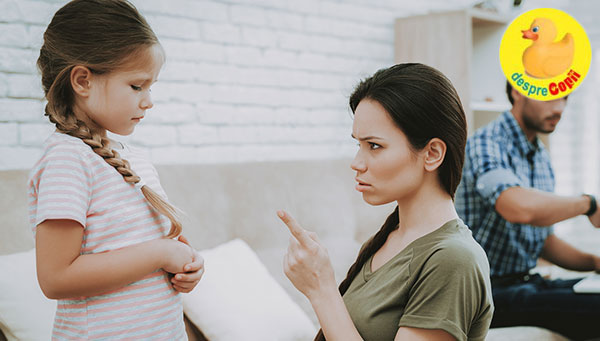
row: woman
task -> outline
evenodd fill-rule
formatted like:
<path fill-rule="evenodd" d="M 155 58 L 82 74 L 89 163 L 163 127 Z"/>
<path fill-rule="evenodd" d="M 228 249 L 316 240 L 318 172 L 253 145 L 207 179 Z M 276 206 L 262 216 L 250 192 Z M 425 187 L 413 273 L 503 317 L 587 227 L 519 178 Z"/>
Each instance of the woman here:
<path fill-rule="evenodd" d="M 359 141 L 359 150 L 350 167 L 356 172 L 357 189 L 367 203 L 375 206 L 397 201 L 397 206 L 378 232 L 364 244 L 346 278 L 337 290 L 333 271 L 326 251 L 315 234 L 306 231 L 287 213 L 279 210 L 278 215 L 288 226 L 293 236 L 284 260 L 284 271 L 293 284 L 310 300 L 322 329 L 314 340 L 483 340 L 487 334 L 493 311 L 489 278 L 489 266 L 485 253 L 472 237 L 470 231 L 458 217 L 453 204 L 453 197 L 461 177 L 466 139 L 466 120 L 458 95 L 448 79 L 435 69 L 421 64 L 400 64 L 377 72 L 357 86 L 350 98 L 350 106 L 354 114 L 353 137 Z"/>

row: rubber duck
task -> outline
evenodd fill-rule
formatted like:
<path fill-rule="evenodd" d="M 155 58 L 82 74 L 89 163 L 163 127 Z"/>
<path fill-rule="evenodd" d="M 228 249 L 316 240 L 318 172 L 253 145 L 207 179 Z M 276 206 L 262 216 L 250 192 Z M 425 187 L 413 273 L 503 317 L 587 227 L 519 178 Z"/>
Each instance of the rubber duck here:
<path fill-rule="evenodd" d="M 571 66 L 574 55 L 574 41 L 572 35 L 568 32 L 559 42 L 554 42 L 557 32 L 555 25 L 550 19 L 544 18 L 536 18 L 533 22 L 528 30 L 523 30 L 523 39 L 532 39 L 532 44 L 524 50 L 522 60 L 526 73 L 537 78 L 550 78 L 558 75 L 564 72 Z"/>

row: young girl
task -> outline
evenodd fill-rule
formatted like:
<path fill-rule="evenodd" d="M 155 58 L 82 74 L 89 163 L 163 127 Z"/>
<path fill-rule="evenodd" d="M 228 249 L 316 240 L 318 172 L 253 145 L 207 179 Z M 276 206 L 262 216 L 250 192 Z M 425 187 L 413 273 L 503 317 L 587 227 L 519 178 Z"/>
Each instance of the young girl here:
<path fill-rule="evenodd" d="M 153 106 L 150 96 L 150 87 L 156 80 L 164 60 L 164 53 L 155 35 L 145 20 L 129 2 L 122 0 L 76 0 L 67 4 L 56 13 L 46 31 L 38 62 L 47 101 L 46 114 L 57 129 L 46 141 L 43 154 L 32 170 L 29 183 L 30 219 L 35 233 L 38 280 L 45 295 L 58 301 L 52 339 L 187 339 L 184 328 L 181 298 L 178 292 L 189 292 L 200 280 L 203 260 L 185 242 L 172 239 L 180 234 L 181 226 L 160 185 L 156 171 L 136 150 L 107 138 L 107 131 L 128 136 L 144 116 L 145 111 Z"/>
<path fill-rule="evenodd" d="M 484 340 L 491 321 L 493 310 L 488 263 L 485 253 L 472 237 L 470 231 L 458 217 L 453 204 L 453 197 L 461 177 L 467 131 L 465 116 L 456 92 L 450 82 L 439 71 L 421 64 L 401 64 L 380 71 L 360 83 L 350 98 L 350 106 L 354 114 L 353 137 L 359 141 L 359 150 L 350 167 L 356 172 L 356 188 L 370 205 L 380 205 L 395 201 L 397 206 L 378 232 L 364 244 L 358 256 L 338 290 L 327 253 L 314 233 L 305 231 L 292 217 L 280 210 L 278 214 L 293 234 L 284 263 L 284 271 L 293 284 L 310 300 L 322 327 L 315 340 L 426 340 Z"/>

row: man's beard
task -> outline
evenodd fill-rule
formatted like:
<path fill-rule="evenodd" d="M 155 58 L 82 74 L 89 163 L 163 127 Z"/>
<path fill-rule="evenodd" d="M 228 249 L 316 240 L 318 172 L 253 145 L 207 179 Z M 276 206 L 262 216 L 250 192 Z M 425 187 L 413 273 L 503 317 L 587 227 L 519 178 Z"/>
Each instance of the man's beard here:
<path fill-rule="evenodd" d="M 555 130 L 555 126 L 554 128 L 547 129 L 544 129 L 544 124 L 545 120 L 536 121 L 532 120 L 527 116 L 529 115 L 523 115 L 523 122 L 526 128 L 530 130 L 537 131 L 535 132 L 546 134 L 551 133 Z"/>

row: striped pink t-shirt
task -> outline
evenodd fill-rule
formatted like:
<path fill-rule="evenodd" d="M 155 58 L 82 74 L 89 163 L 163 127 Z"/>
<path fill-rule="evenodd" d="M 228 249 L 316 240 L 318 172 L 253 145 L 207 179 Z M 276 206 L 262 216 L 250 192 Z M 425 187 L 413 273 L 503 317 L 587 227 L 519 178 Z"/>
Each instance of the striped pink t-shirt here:
<path fill-rule="evenodd" d="M 29 214 L 34 233 L 36 226 L 48 219 L 70 219 L 78 222 L 85 228 L 80 254 L 89 254 L 105 252 L 164 237 L 170 228 L 169 220 L 155 212 L 145 199 L 139 187 L 126 183 L 121 175 L 80 139 L 61 133 L 54 133 L 46 140 L 43 154 L 30 173 L 29 188 Z M 95 296 L 59 300 L 55 318 L 52 338 L 56 340 L 75 339 L 151 339 L 186 340 L 181 295 L 171 287 L 167 272 L 158 270 L 122 288 Z M 118 152 L 129 161 L 132 167 L 145 183 L 162 196 L 167 197 L 159 182 L 157 172 L 139 150 L 127 146 Z"/>

